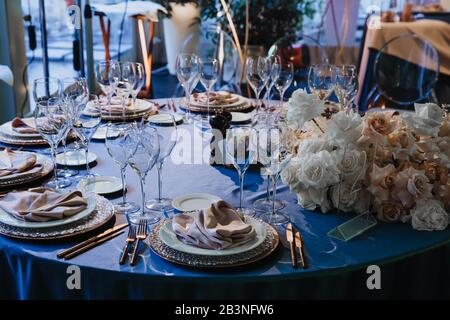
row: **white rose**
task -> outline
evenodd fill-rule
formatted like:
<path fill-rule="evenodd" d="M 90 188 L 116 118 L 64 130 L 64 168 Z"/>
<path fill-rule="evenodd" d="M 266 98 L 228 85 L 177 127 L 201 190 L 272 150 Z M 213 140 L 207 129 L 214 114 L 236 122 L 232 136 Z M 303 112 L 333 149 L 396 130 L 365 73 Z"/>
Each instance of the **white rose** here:
<path fill-rule="evenodd" d="M 327 195 L 328 193 L 328 189 L 318 189 L 310 188 L 308 189 L 304 189 L 300 191 L 297 195 L 299 205 L 306 209 L 310 210 L 314 210 L 319 208 L 322 213 L 325 213 L 331 210 L 332 208 L 331 202 L 329 200 Z"/>
<path fill-rule="evenodd" d="M 307 154 L 302 157 L 300 168 L 299 167 L 297 178 L 305 187 L 310 187 L 318 189 L 323 189 L 339 182 L 339 177 L 340 173 L 337 164 L 336 158 L 328 151 L 323 150 L 315 154 Z"/>
<path fill-rule="evenodd" d="M 361 135 L 361 129 L 362 120 L 360 114 L 351 112 L 349 113 L 344 110 L 333 115 L 328 123 L 328 126 L 326 134 L 326 139 L 336 141 L 340 141 L 346 143 L 352 143 L 356 142 Z"/>
<path fill-rule="evenodd" d="M 366 168 L 366 153 L 357 149 L 350 145 L 349 144 L 346 151 L 342 150 L 338 151 L 340 162 L 338 167 L 344 176 L 348 177 L 348 180 L 355 179 L 359 180 L 365 177 L 364 172 Z"/>
<path fill-rule="evenodd" d="M 331 200 L 334 207 L 339 209 L 345 212 L 349 212 L 362 213 L 368 210 L 370 202 L 370 195 L 368 191 L 359 185 L 355 185 L 352 183 L 342 183 L 342 184 L 331 187 Z"/>
<path fill-rule="evenodd" d="M 286 118 L 289 125 L 295 128 L 303 128 L 305 123 L 320 115 L 325 111 L 324 102 L 319 99 L 315 96 L 308 93 L 302 89 L 297 89 L 292 95 L 288 102 L 288 110 Z"/>
<path fill-rule="evenodd" d="M 282 182 L 290 187 L 291 191 L 295 191 L 299 186 L 298 187 L 299 182 L 297 178 L 297 174 L 301 164 L 301 159 L 297 157 L 295 157 L 290 159 L 289 163 L 287 165 L 282 171 L 280 177 L 281 175 Z"/>
<path fill-rule="evenodd" d="M 427 136 L 434 137 L 438 136 L 443 118 L 443 112 L 441 108 L 435 104 L 429 103 L 423 104 L 419 104 L 415 103 L 415 113 L 405 112 L 401 115 L 404 124 L 410 129 L 417 135 Z"/>
<path fill-rule="evenodd" d="M 412 227 L 417 230 L 428 231 L 439 230 L 443 230 L 447 228 L 449 221 L 449 217 L 442 204 L 439 200 L 430 199 L 425 202 L 421 203 L 411 210 L 411 218 Z"/>

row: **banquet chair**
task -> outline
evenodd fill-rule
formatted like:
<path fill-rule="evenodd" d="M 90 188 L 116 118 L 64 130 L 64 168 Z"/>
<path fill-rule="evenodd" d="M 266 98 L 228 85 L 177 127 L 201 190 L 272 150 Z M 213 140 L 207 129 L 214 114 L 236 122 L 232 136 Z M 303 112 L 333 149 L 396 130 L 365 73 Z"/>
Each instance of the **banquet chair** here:
<path fill-rule="evenodd" d="M 289 97 L 294 90 L 299 88 L 306 89 L 308 88 L 308 71 L 310 66 L 314 64 L 319 64 L 328 63 L 329 59 L 326 51 L 322 45 L 315 39 L 302 33 L 297 33 L 295 34 L 285 36 L 277 40 L 269 49 L 268 56 L 273 56 L 278 55 L 280 58 L 282 63 L 287 62 L 292 62 L 294 69 L 294 75 L 293 84 L 285 95 Z"/>
<path fill-rule="evenodd" d="M 439 74 L 439 57 L 435 48 L 425 40 L 421 39 L 416 34 L 405 34 L 392 39 L 385 44 L 377 54 L 374 65 L 374 79 L 375 85 L 369 94 L 366 102 L 367 108 L 385 107 L 406 109 L 411 107 L 416 102 L 427 102 L 436 100 L 434 90 Z"/>
<path fill-rule="evenodd" d="M 237 48 L 231 36 L 224 31 L 216 24 L 206 24 L 201 26 L 199 30 L 188 35 L 181 46 L 180 53 L 186 53 L 195 54 L 201 59 L 205 60 L 214 58 L 218 60 L 220 65 L 220 71 L 219 76 L 214 88 L 217 91 L 222 90 L 240 94 L 239 79 L 238 73 L 239 67 L 239 56 Z M 174 96 L 184 96 L 180 83 L 175 90 Z M 202 89 L 201 83 L 196 88 Z"/>

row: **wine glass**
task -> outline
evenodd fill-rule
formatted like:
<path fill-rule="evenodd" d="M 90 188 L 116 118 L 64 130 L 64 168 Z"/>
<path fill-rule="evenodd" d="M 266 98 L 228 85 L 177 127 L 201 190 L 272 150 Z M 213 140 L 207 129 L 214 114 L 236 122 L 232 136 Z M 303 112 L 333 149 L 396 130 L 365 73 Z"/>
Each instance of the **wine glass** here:
<path fill-rule="evenodd" d="M 258 155 L 261 146 L 262 148 L 262 144 L 260 144 L 260 138 L 259 132 L 267 132 L 268 128 L 273 127 L 278 120 L 277 114 L 272 113 L 260 113 L 255 116 L 255 120 L 253 123 L 253 128 L 257 131 L 258 135 Z M 258 199 L 253 202 L 253 208 L 258 211 L 266 211 L 270 210 L 273 206 L 272 200 L 270 196 L 270 192 L 271 178 L 270 171 L 264 170 L 261 176 L 266 176 L 267 178 L 266 197 L 262 199 Z M 286 205 L 281 201 L 276 199 L 275 205 L 276 211 L 282 208 Z"/>
<path fill-rule="evenodd" d="M 210 128 L 209 122 L 210 118 L 210 93 L 213 87 L 217 80 L 219 73 L 219 63 L 217 59 L 203 60 L 199 58 L 199 69 L 200 81 L 204 87 L 207 93 L 207 112 L 208 114 L 206 118 L 202 116 L 202 128 Z M 206 125 L 203 121 L 207 121 Z"/>
<path fill-rule="evenodd" d="M 68 113 L 66 109 L 66 106 L 60 97 L 52 97 L 47 100 L 45 105 L 42 104 L 42 99 L 36 106 L 34 116 L 37 129 L 41 135 L 48 143 L 51 149 L 51 155 L 54 167 L 54 179 L 46 184 L 47 187 L 58 190 L 70 186 L 71 184 L 70 180 L 64 179 L 58 179 L 56 159 L 56 151 L 57 147 L 69 129 L 70 122 L 68 119 Z"/>
<path fill-rule="evenodd" d="M 282 170 L 286 164 L 285 157 L 287 153 L 283 151 L 281 140 L 281 130 L 275 125 L 258 131 L 258 160 L 264 167 L 272 183 L 272 202 L 271 200 L 272 207 L 260 216 L 261 219 L 274 225 L 281 225 L 289 222 L 289 217 L 284 213 L 277 209 L 276 202 L 277 182 Z"/>
<path fill-rule="evenodd" d="M 290 62 L 286 62 L 283 64 L 280 63 L 280 71 L 274 85 L 279 93 L 280 97 L 280 110 L 281 112 L 283 106 L 284 98 L 285 93 L 292 83 L 294 75 L 294 68 L 292 63 Z"/>
<path fill-rule="evenodd" d="M 101 120 L 101 108 L 98 97 L 95 95 L 89 95 L 88 100 L 83 104 L 79 113 L 77 119 L 74 123 L 74 127 L 78 134 L 81 139 L 85 152 L 86 170 L 86 180 L 94 176 L 94 175 L 90 173 L 90 169 L 88 157 L 89 144 L 93 135 L 97 129 L 100 124 Z"/>
<path fill-rule="evenodd" d="M 114 62 L 111 60 L 105 60 L 98 63 L 97 62 L 95 76 L 96 74 L 96 81 L 99 85 L 106 96 L 107 98 L 108 108 L 111 109 L 111 101 L 112 97 L 114 94 L 114 89 L 112 84 L 110 81 L 110 75 L 111 67 Z"/>
<path fill-rule="evenodd" d="M 129 145 L 131 145 L 132 139 L 133 124 L 129 123 L 109 123 L 107 127 L 105 143 L 108 153 L 113 160 L 120 168 L 123 189 L 122 190 L 122 202 L 115 205 L 114 207 L 117 213 L 128 214 L 134 212 L 139 211 L 139 207 L 134 203 L 127 201 L 126 194 L 126 168 L 128 164 L 128 160 L 132 152 Z"/>
<path fill-rule="evenodd" d="M 260 68 L 258 63 L 259 59 L 259 57 L 249 57 L 246 59 L 245 70 L 246 78 L 247 80 L 254 92 L 259 105 L 260 105 L 260 95 L 265 85 L 265 80 L 261 77 L 261 73 L 259 72 Z"/>
<path fill-rule="evenodd" d="M 255 214 L 254 210 L 249 208 L 245 208 L 243 204 L 243 200 L 244 176 L 246 171 L 256 158 L 257 152 L 257 136 L 256 132 L 253 128 L 245 127 L 236 127 L 228 130 L 226 140 L 226 152 L 228 160 L 231 162 L 238 172 L 240 184 L 239 206 L 238 211 L 244 215 L 254 216 Z"/>
<path fill-rule="evenodd" d="M 266 92 L 268 104 L 270 104 L 271 98 L 271 91 L 279 77 L 281 72 L 281 61 L 279 57 L 280 56 L 274 56 L 271 61 L 270 78 L 267 85 L 267 92 Z"/>
<path fill-rule="evenodd" d="M 325 64 L 320 64 L 318 65 L 312 65 L 309 70 L 308 77 L 308 85 L 311 92 L 313 94 L 320 100 L 326 100 L 331 94 L 334 88 L 334 84 L 333 69 L 331 65 Z"/>
<path fill-rule="evenodd" d="M 268 57 L 263 57 L 259 56 L 257 60 L 257 65 L 258 73 L 260 77 L 264 83 L 264 85 L 263 89 L 266 88 L 266 96 L 268 92 L 268 87 L 271 77 L 271 59 Z M 265 106 L 266 108 L 267 110 L 267 106 Z"/>
<path fill-rule="evenodd" d="M 135 106 L 138 95 L 145 83 L 146 79 L 145 71 L 144 67 L 142 63 L 135 62 L 131 64 L 134 70 L 133 74 L 135 78 L 134 82 L 134 86 L 133 86 L 131 91 L 132 101 L 132 106 L 135 110 Z"/>
<path fill-rule="evenodd" d="M 186 105 L 187 115 L 187 122 L 190 123 L 190 108 L 189 110 L 190 102 L 190 96 L 192 91 L 198 83 L 199 79 L 199 61 L 198 57 L 194 54 L 178 54 L 176 61 L 176 71 L 178 80 L 182 85 L 185 91 L 186 99 L 187 107 Z"/>
<path fill-rule="evenodd" d="M 153 224 L 158 222 L 163 217 L 159 212 L 147 209 L 145 205 L 145 181 L 148 173 L 156 163 L 158 159 L 160 151 L 159 135 L 156 129 L 147 124 L 144 124 L 132 130 L 132 142 L 126 147 L 135 149 L 132 153 L 130 151 L 131 157 L 127 160 L 132 169 L 136 172 L 140 179 L 142 207 L 140 212 L 133 213 L 128 216 L 130 222 L 136 224 L 143 219 L 147 221 L 148 224 Z"/>
<path fill-rule="evenodd" d="M 123 120 L 125 119 L 126 113 L 126 101 L 131 93 L 132 89 L 135 85 L 136 80 L 135 71 L 131 62 L 114 62 L 111 66 L 109 74 L 111 84 L 114 90 L 115 95 L 121 99 L 122 113 Z"/>
<path fill-rule="evenodd" d="M 333 68 L 335 81 L 335 85 L 334 89 L 342 110 L 353 100 L 357 92 L 358 87 L 356 67 L 353 65 L 344 65 L 340 66 L 336 66 Z"/>

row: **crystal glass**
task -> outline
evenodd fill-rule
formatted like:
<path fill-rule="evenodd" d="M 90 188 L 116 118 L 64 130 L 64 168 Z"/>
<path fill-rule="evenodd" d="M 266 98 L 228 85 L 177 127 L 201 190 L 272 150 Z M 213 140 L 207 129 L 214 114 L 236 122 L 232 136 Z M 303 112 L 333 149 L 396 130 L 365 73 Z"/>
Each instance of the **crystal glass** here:
<path fill-rule="evenodd" d="M 346 108 L 353 100 L 356 95 L 358 88 L 357 74 L 356 70 L 356 66 L 352 65 L 344 65 L 340 66 L 336 66 L 333 68 L 335 81 L 334 91 L 337 97 L 340 104 L 341 110 Z"/>
<path fill-rule="evenodd" d="M 271 60 L 270 78 L 266 87 L 267 87 L 267 92 L 266 92 L 268 107 L 270 107 L 271 101 L 271 95 L 272 89 L 274 86 L 280 75 L 281 71 L 281 62 L 279 56 L 273 56 Z"/>
<path fill-rule="evenodd" d="M 219 63 L 217 59 L 203 60 L 199 58 L 199 78 L 207 93 L 207 113 L 208 113 L 207 117 L 202 116 L 202 128 L 210 128 L 209 119 L 210 121 L 210 94 L 213 87 L 217 80 L 219 73 Z M 207 123 L 204 122 L 207 121 Z"/>
<path fill-rule="evenodd" d="M 312 65 L 309 70 L 308 77 L 308 85 L 311 93 L 321 100 L 326 100 L 331 94 L 334 88 L 333 67 L 327 64 L 321 64 L 317 65 Z"/>
<path fill-rule="evenodd" d="M 246 59 L 245 70 L 246 78 L 254 92 L 259 105 L 260 107 L 260 95 L 266 84 L 267 79 L 264 77 L 266 76 L 265 71 L 266 71 L 265 66 L 265 60 L 261 60 L 260 57 L 249 57 Z M 261 71 L 264 70 L 264 72 Z"/>
<path fill-rule="evenodd" d="M 229 162 L 231 162 L 238 172 L 240 185 L 239 207 L 238 210 L 241 214 L 246 215 L 254 216 L 255 214 L 254 210 L 249 208 L 244 207 L 243 202 L 244 176 L 246 171 L 256 158 L 257 152 L 257 136 L 256 132 L 253 128 L 245 127 L 236 127 L 228 130 L 226 140 L 226 154 Z"/>
<path fill-rule="evenodd" d="M 85 152 L 86 170 L 86 178 L 88 179 L 94 176 L 94 175 L 90 173 L 90 169 L 88 157 L 89 144 L 93 135 L 97 129 L 100 124 L 101 120 L 101 108 L 98 97 L 95 95 L 89 95 L 88 100 L 83 105 L 81 110 L 78 114 L 77 120 L 74 123 L 74 127 L 78 134 L 81 139 L 82 144 Z"/>
<path fill-rule="evenodd" d="M 274 83 L 275 87 L 279 93 L 280 97 L 280 111 L 283 105 L 285 93 L 292 83 L 294 75 L 294 68 L 292 63 L 288 62 L 287 62 L 283 64 L 280 64 L 280 70 L 279 75 Z"/>
<path fill-rule="evenodd" d="M 253 128 L 258 132 L 263 132 L 267 131 L 270 127 L 274 126 L 278 118 L 276 114 L 272 113 L 260 113 L 255 116 L 255 120 L 253 123 Z M 262 199 L 258 199 L 253 202 L 253 208 L 258 211 L 262 211 L 264 212 L 269 210 L 273 208 L 273 203 L 270 192 L 271 181 L 271 177 L 266 169 L 265 169 L 261 176 L 267 177 L 266 197 Z M 284 207 L 285 203 L 279 200 L 276 200 L 275 205 L 276 211 Z M 260 147 L 259 140 L 258 140 L 258 151 Z"/>
<path fill-rule="evenodd" d="M 105 142 L 108 153 L 115 163 L 120 167 L 123 189 L 122 198 L 122 202 L 114 205 L 116 212 L 123 214 L 128 214 L 134 212 L 139 211 L 139 206 L 126 200 L 126 168 L 128 164 L 128 159 L 132 156 L 132 151 L 129 146 L 132 142 L 132 131 L 135 130 L 133 123 L 108 123 Z"/>
<path fill-rule="evenodd" d="M 159 125 L 152 123 L 148 124 L 153 127 L 157 130 L 159 139 L 160 146 L 160 150 L 156 165 L 157 169 L 158 181 L 158 198 L 152 199 L 146 202 L 147 208 L 154 210 L 166 212 L 173 211 L 172 203 L 172 199 L 162 197 L 162 170 L 164 162 L 170 155 L 177 142 L 178 136 L 177 125 L 174 116 L 170 114 L 166 113 L 161 113 L 160 116 L 162 117 L 166 117 L 164 125 Z"/>
<path fill-rule="evenodd" d="M 271 77 L 271 59 L 268 57 L 264 57 L 260 56 L 257 60 L 257 64 L 258 72 L 260 77 L 263 81 L 264 83 L 264 87 L 266 90 L 266 96 L 268 93 L 268 88 Z"/>
<path fill-rule="evenodd" d="M 138 95 L 142 88 L 145 84 L 146 78 L 145 71 L 144 67 L 142 63 L 134 62 L 133 61 L 132 66 L 134 68 L 134 72 L 133 73 L 135 78 L 134 83 L 134 85 L 131 90 L 132 102 L 132 106 L 134 110 L 135 106 Z"/>
<path fill-rule="evenodd" d="M 114 90 L 114 94 L 121 99 L 122 112 L 122 116 L 125 120 L 126 112 L 126 102 L 128 98 L 131 94 L 132 89 L 135 85 L 136 80 L 135 71 L 132 62 L 114 62 L 111 66 L 109 74 L 111 84 Z"/>
<path fill-rule="evenodd" d="M 110 75 L 111 67 L 114 62 L 115 61 L 109 60 L 105 60 L 98 63 L 97 64 L 95 70 L 96 82 L 98 83 L 102 90 L 105 95 L 106 95 L 108 104 L 108 108 L 111 108 L 111 98 L 113 97 L 114 93 L 114 88 L 111 82 L 110 81 Z"/>
<path fill-rule="evenodd" d="M 65 188 L 71 185 L 70 180 L 64 179 L 58 179 L 56 159 L 56 153 L 57 147 L 69 129 L 70 122 L 68 119 L 68 113 L 65 106 L 66 106 L 60 97 L 52 97 L 47 100 L 45 104 L 40 103 L 36 105 L 34 117 L 35 117 L 36 128 L 42 136 L 48 143 L 50 146 L 52 159 L 54 166 L 54 179 L 46 184 L 47 187 L 57 189 Z"/>
<path fill-rule="evenodd" d="M 153 168 L 157 161 L 159 156 L 160 150 L 159 136 L 156 129 L 147 124 L 144 124 L 132 130 L 133 137 L 131 143 L 126 146 L 135 150 L 129 152 L 132 156 L 127 160 L 132 169 L 136 172 L 140 179 L 142 207 L 140 212 L 133 213 L 128 216 L 130 222 L 136 225 L 139 221 L 146 220 L 148 224 L 154 224 L 161 220 L 162 216 L 161 213 L 156 211 L 147 209 L 145 205 L 145 182 L 148 172 Z"/>
<path fill-rule="evenodd" d="M 195 87 L 198 83 L 200 75 L 199 74 L 199 58 L 194 54 L 178 54 L 176 61 L 176 71 L 178 80 L 182 85 L 185 91 L 186 98 L 186 102 L 188 106 L 190 105 L 190 96 Z M 187 117 L 188 124 L 191 120 L 189 107 L 186 107 Z"/>

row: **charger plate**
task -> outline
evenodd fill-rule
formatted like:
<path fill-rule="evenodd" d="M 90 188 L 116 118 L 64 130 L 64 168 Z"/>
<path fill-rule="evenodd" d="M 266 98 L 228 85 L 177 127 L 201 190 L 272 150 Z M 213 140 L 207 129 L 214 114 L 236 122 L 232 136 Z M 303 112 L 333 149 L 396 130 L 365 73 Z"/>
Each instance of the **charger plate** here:
<path fill-rule="evenodd" d="M 240 266 L 250 264 L 265 258 L 274 252 L 279 243 L 279 237 L 277 232 L 273 227 L 259 219 L 253 218 L 259 221 L 266 229 L 267 234 L 263 241 L 259 245 L 252 249 L 243 252 L 227 255 L 202 255 L 192 254 L 176 250 L 163 242 L 160 237 L 160 229 L 171 219 L 166 219 L 158 224 L 151 233 L 148 239 L 149 244 L 153 251 L 161 258 L 173 263 L 186 266 L 204 268 L 227 268 Z"/>
<path fill-rule="evenodd" d="M 112 203 L 103 197 L 95 195 L 96 206 L 94 211 L 89 215 L 80 220 L 67 225 L 42 229 L 23 228 L 10 226 L 6 224 L 0 223 L 0 234 L 10 237 L 29 240 L 50 240 L 66 238 L 80 235 L 98 228 L 109 222 L 113 218 L 115 213 Z"/>
<path fill-rule="evenodd" d="M 0 178 L 0 188 L 8 187 L 11 188 L 15 187 L 38 180 L 43 178 L 52 172 L 54 167 L 52 160 L 48 156 L 37 154 L 36 164 L 42 164 L 42 171 L 31 174 L 26 172 L 14 174 Z"/>

